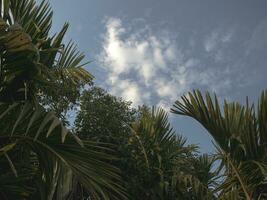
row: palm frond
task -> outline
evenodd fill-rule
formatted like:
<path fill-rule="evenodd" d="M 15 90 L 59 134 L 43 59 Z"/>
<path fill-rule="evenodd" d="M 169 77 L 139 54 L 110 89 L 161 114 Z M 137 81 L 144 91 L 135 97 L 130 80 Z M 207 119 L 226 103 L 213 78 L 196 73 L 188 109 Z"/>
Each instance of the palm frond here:
<path fill-rule="evenodd" d="M 62 49 L 62 51 L 60 54 L 57 62 L 54 67 L 56 72 L 60 78 L 62 76 L 62 80 L 69 79 L 74 84 L 78 84 L 81 82 L 87 84 L 85 83 L 89 83 L 92 81 L 93 77 L 89 72 L 82 68 L 89 62 L 85 63 L 80 63 L 82 62 L 84 58 L 84 54 L 80 53 L 74 45 L 73 42 L 69 42 L 65 48 L 65 45 Z"/>
<path fill-rule="evenodd" d="M 189 116 L 195 119 L 203 125 L 215 140 L 220 158 L 224 166 L 226 180 L 220 188 L 225 192 L 230 192 L 234 188 L 244 195 L 246 199 L 257 198 L 262 194 L 266 192 L 264 188 L 266 184 L 266 122 L 266 107 L 267 103 L 266 92 L 263 93 L 259 101 L 258 109 L 256 112 L 253 104 L 251 105 L 247 102 L 245 106 L 243 106 L 238 103 L 229 103 L 225 101 L 223 107 L 223 111 L 221 111 L 221 107 L 215 95 L 212 99 L 208 92 L 206 94 L 206 98 L 204 99 L 199 91 L 193 91 L 193 93 L 189 93 L 188 97 L 183 95 L 182 100 L 175 102 L 172 112 L 176 114 Z"/>
<path fill-rule="evenodd" d="M 0 107 L 2 119 L 0 125 L 3 129 L 0 135 L 1 141 L 7 141 L 9 145 L 4 144 L 1 149 L 10 155 L 10 161 L 12 161 L 12 157 L 21 149 L 35 155 L 38 161 L 38 170 L 32 178 L 32 182 L 39 172 L 39 177 L 43 177 L 36 183 L 39 187 L 38 191 L 42 193 L 46 197 L 53 197 L 57 185 L 58 177 L 64 177 L 62 169 L 64 167 L 70 170 L 71 173 L 98 199 L 109 199 L 108 195 L 111 191 L 119 198 L 125 197 L 120 181 L 119 171 L 114 167 L 108 163 L 113 157 L 105 152 L 111 151 L 109 149 L 98 144 L 86 141 L 83 143 L 73 134 L 67 130 L 57 118 L 50 112 L 46 113 L 42 107 L 33 107 L 30 103 L 10 105 L 1 103 Z M 13 160 L 17 161 L 12 164 L 11 172 L 16 167 L 18 177 L 24 176 L 22 171 L 17 168 L 22 161 L 18 162 L 18 158 Z M 16 148 L 11 148 L 14 141 L 16 144 Z M 27 166 L 31 166 L 29 162 Z"/>

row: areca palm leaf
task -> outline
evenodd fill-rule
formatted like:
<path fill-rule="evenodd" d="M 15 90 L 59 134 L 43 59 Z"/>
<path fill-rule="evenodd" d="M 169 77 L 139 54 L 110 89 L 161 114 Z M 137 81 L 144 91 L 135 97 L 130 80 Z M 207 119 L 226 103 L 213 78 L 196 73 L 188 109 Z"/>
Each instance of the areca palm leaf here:
<path fill-rule="evenodd" d="M 182 155 L 183 151 L 186 151 L 186 148 L 183 148 L 185 142 L 184 138 L 177 136 L 171 127 L 168 121 L 168 114 L 162 109 L 153 107 L 151 111 L 146 112 L 142 113 L 142 117 L 136 122 L 132 126 L 134 132 L 137 133 L 140 138 L 145 149 L 146 153 L 155 158 L 150 160 L 156 160 L 158 164 L 158 167 L 160 167 L 163 161 L 163 159 L 169 162 L 175 160 L 178 156 Z M 164 156 L 161 154 L 167 154 Z M 187 150 L 190 152 L 190 149 Z"/>
<path fill-rule="evenodd" d="M 239 190 L 233 190 L 225 193 L 223 193 L 217 198 L 220 200 L 233 200 L 242 199 L 244 198 L 242 194 L 241 195 Z"/>
<path fill-rule="evenodd" d="M 211 178 L 207 177 L 203 178 L 200 174 L 204 174 L 201 169 L 207 170 L 203 166 L 208 164 L 207 168 L 211 166 L 211 160 L 208 161 L 203 158 L 199 161 L 194 157 L 193 152 L 196 148 L 194 145 L 190 146 L 185 145 L 186 141 L 183 137 L 176 134 L 172 128 L 168 120 L 168 114 L 162 109 L 153 107 L 152 110 L 146 109 L 143 110 L 140 118 L 132 126 L 133 131 L 137 134 L 139 140 L 138 145 L 141 141 L 142 148 L 140 148 L 139 163 L 138 162 L 139 167 L 144 169 L 144 173 L 147 177 L 147 181 L 149 181 L 145 187 L 147 192 L 148 198 L 155 199 L 195 199 L 199 196 L 199 199 L 209 199 L 213 194 L 212 189 L 210 189 L 211 183 L 205 180 L 210 180 L 214 177 L 210 173 L 209 168 L 204 176 L 208 174 Z M 195 169 L 192 163 L 196 164 Z M 203 168 L 199 169 L 201 164 Z"/>
<path fill-rule="evenodd" d="M 90 73 L 83 69 L 83 65 L 84 66 L 89 63 L 81 63 L 84 58 L 84 55 L 78 51 L 76 47 L 73 43 L 74 42 L 69 42 L 67 45 L 62 48 L 62 51 L 60 55 L 58 60 L 55 65 L 55 69 L 58 74 L 59 77 L 62 76 L 62 79 L 70 79 L 70 81 L 74 84 L 84 83 L 88 83 L 92 80 L 93 76 Z"/>
<path fill-rule="evenodd" d="M 17 47 L 14 51 L 14 46 L 7 46 L 6 43 L 1 45 L 2 47 L 2 52 L 8 51 L 12 52 L 16 51 L 16 55 L 20 58 L 8 57 L 4 52 L 2 55 L 2 60 L 6 62 L 0 65 L 6 65 L 12 75 L 19 73 L 24 76 L 21 77 L 27 80 L 27 77 L 35 77 L 34 83 L 27 83 L 36 90 L 33 92 L 33 89 L 28 89 L 33 93 L 37 93 L 45 95 L 57 94 L 56 92 L 52 93 L 51 88 L 55 90 L 61 89 L 61 91 L 65 91 L 64 95 L 71 100 L 71 96 L 75 87 L 76 94 L 80 87 L 91 82 L 93 78 L 91 74 L 82 68 L 87 63 L 82 63 L 84 55 L 76 50 L 76 48 L 70 43 L 65 47 L 63 40 L 65 34 L 68 28 L 68 24 L 65 24 L 59 33 L 51 37 L 49 37 L 52 21 L 52 12 L 48 2 L 44 0 L 38 6 L 35 0 L 11 0 L 9 1 L 1 0 L 1 7 L 3 8 L 1 24 L 3 24 L 1 38 L 12 33 L 12 39 L 18 43 L 21 39 L 21 35 L 24 35 L 23 39 L 28 38 L 27 42 L 28 46 L 34 49 L 34 55 L 25 49 L 25 45 Z M 16 77 L 16 85 L 20 85 L 19 89 L 24 88 L 22 85 L 26 82 Z M 15 28 L 20 30 L 20 35 L 16 34 L 12 30 Z M 17 82 L 24 82 L 23 84 L 17 84 Z M 13 72 L 14 68 L 19 70 Z M 27 67 L 31 66 L 30 71 Z M 65 87 L 68 83 L 69 87 Z"/>
<path fill-rule="evenodd" d="M 37 6 L 36 1 L 32 0 L 9 0 L 9 3 L 7 1 L 3 3 L 6 4 L 10 4 L 5 6 L 7 10 L 9 8 L 11 12 L 11 16 L 13 20 L 13 23 L 17 23 L 21 25 L 26 33 L 30 35 L 32 39 L 34 44 L 36 44 L 42 40 L 47 38 L 52 24 L 52 16 L 53 14 L 50 7 L 48 2 L 44 0 L 38 5 Z"/>
<path fill-rule="evenodd" d="M 203 183 L 206 187 L 207 188 L 214 189 L 217 187 L 218 183 L 217 181 L 218 177 L 218 171 L 214 170 L 215 161 L 217 160 L 217 157 L 213 155 L 203 154 L 204 155 L 197 156 L 192 160 L 192 164 L 194 168 L 193 172 L 195 177 Z"/>
<path fill-rule="evenodd" d="M 195 155 L 189 156 L 184 164 L 183 168 L 177 170 L 172 177 L 171 187 L 175 188 L 178 192 L 180 198 L 183 199 L 216 199 L 216 193 L 215 188 L 218 183 L 217 179 L 218 173 L 212 169 L 215 161 L 215 157 L 204 154 L 200 156 Z M 178 162 L 177 167 L 182 164 Z"/>
<path fill-rule="evenodd" d="M 124 198 L 123 188 L 120 185 L 120 177 L 117 169 L 107 162 L 113 158 L 111 155 L 103 152 L 110 152 L 109 148 L 90 142 L 82 142 L 74 135 L 66 129 L 53 113 L 44 111 L 42 107 L 33 107 L 31 103 L 18 103 L 12 104 L 0 103 L 1 132 L 0 135 L 1 141 L 0 156 L 1 170 L 5 176 L 0 176 L 1 181 L 5 177 L 7 185 L 0 188 L 0 194 L 3 198 L 11 194 L 17 195 L 17 198 L 24 195 L 30 198 L 52 199 L 57 195 L 64 192 L 67 196 L 72 186 L 72 182 L 66 172 L 71 174 L 79 180 L 90 193 L 93 196 L 97 199 L 110 199 L 109 193 L 114 194 L 114 199 Z M 7 176 L 13 179 L 13 182 L 8 181 Z M 59 184 L 64 182 L 64 186 Z M 69 190 L 66 188 L 69 184 Z"/>
<path fill-rule="evenodd" d="M 37 5 L 35 0 L 1 0 L 0 35 L 0 83 L 0 112 L 1 124 L 0 157 L 1 167 L 6 171 L 4 179 L 12 173 L 15 177 L 14 182 L 7 184 L 1 184 L 0 192 L 3 198 L 10 195 L 17 195 L 16 199 L 25 196 L 34 199 L 51 199 L 56 196 L 60 199 L 65 198 L 72 186 L 72 178 L 76 179 L 87 188 L 91 195 L 97 199 L 108 199 L 113 196 L 107 195 L 112 193 L 115 199 L 124 197 L 120 184 L 120 180 L 117 169 L 107 163 L 114 158 L 105 152 L 110 152 L 110 150 L 98 144 L 87 142 L 82 142 L 65 128 L 53 112 L 47 112 L 39 105 L 37 96 L 44 98 L 52 94 L 64 83 L 70 83 L 71 92 L 79 92 L 80 86 L 90 82 L 93 77 L 80 67 L 84 55 L 77 52 L 71 45 L 66 48 L 63 43 L 63 38 L 68 28 L 68 24 L 65 24 L 59 33 L 49 37 L 52 20 L 52 12 L 46 0 Z M 59 89 L 65 90 L 64 97 L 68 98 L 73 96 L 66 87 Z M 12 183 L 17 182 L 16 187 Z"/>
<path fill-rule="evenodd" d="M 267 91 L 264 91 L 259 99 L 258 104 L 258 110 L 257 115 L 259 136 L 261 138 L 260 143 L 262 145 L 266 144 L 267 142 L 267 133 L 266 135 L 267 129 L 267 96 Z"/>
<path fill-rule="evenodd" d="M 83 69 L 83 68 L 88 62 L 83 63 L 84 58 L 84 54 L 78 51 L 74 43 L 70 41 L 66 46 L 63 42 L 63 40 L 69 26 L 66 22 L 62 28 L 60 32 L 52 37 L 47 39 L 41 46 L 43 48 L 40 53 L 41 54 L 40 58 L 41 62 L 45 64 L 49 68 L 55 71 L 55 75 L 61 80 L 70 80 L 74 84 L 83 83 L 83 84 L 92 82 L 93 77 L 90 73 Z"/>
<path fill-rule="evenodd" d="M 266 108 L 267 102 L 266 91 L 262 94 L 257 112 L 255 111 L 254 106 L 249 105 L 248 100 L 246 106 L 243 106 L 237 103 L 228 103 L 225 101 L 222 112 L 216 96 L 212 99 L 210 95 L 206 92 L 206 98 L 204 99 L 199 91 L 194 91 L 193 93 L 189 93 L 188 97 L 184 96 L 183 95 L 182 100 L 175 102 L 172 112 L 176 114 L 189 116 L 200 122 L 208 131 L 214 139 L 218 146 L 218 153 L 221 157 L 221 160 L 224 167 L 226 180 L 220 189 L 225 192 L 229 192 L 234 189 L 238 188 L 239 193 L 243 193 L 243 197 L 247 199 L 258 198 L 261 194 L 266 192 L 266 174 L 267 170 L 266 159 Z"/>
<path fill-rule="evenodd" d="M 64 113 L 71 105 L 76 103 L 76 101 L 79 97 L 80 93 L 80 89 L 86 84 L 91 84 L 93 77 L 84 67 L 87 63 L 83 63 L 84 55 L 78 51 L 72 42 L 69 42 L 67 46 L 63 45 L 62 42 L 63 38 L 68 27 L 68 24 L 65 24 L 59 34 L 46 42 L 48 43 L 44 44 L 46 49 L 40 52 L 41 56 L 40 55 L 41 62 L 46 63 L 46 66 L 49 66 L 49 70 L 53 75 L 53 86 L 54 90 L 51 90 L 49 85 L 43 85 L 40 87 L 42 91 L 46 91 L 42 98 L 42 102 L 47 105 L 58 113 L 60 117 L 64 119 L 64 117 L 60 113 Z"/>
<path fill-rule="evenodd" d="M 216 198 L 211 190 L 202 182 L 197 178 L 194 176 L 189 174 L 177 173 L 172 178 L 172 187 L 177 191 L 179 191 L 177 196 L 179 200 L 180 199 L 191 200 L 191 199 L 202 200 L 207 199 L 211 200 L 216 199 Z"/>
<path fill-rule="evenodd" d="M 17 25 L 8 26 L 4 20 L 0 17 L 1 24 L 3 25 L 1 29 L 1 39 L 0 37 L 1 49 L 1 100 L 16 100 L 27 99 L 27 97 L 34 93 L 34 86 L 32 83 L 33 80 L 42 80 L 41 74 L 42 68 L 40 64 L 38 64 L 39 58 L 39 52 L 37 48 L 33 45 L 30 36 L 22 30 L 21 26 Z"/>

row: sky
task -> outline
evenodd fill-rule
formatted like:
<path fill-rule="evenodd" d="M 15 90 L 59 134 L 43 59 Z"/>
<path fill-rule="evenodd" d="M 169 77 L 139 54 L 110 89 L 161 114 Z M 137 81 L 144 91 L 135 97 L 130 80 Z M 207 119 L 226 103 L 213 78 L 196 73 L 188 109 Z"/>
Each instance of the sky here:
<path fill-rule="evenodd" d="M 93 61 L 85 68 L 95 76 L 95 84 L 102 87 L 112 94 L 133 102 L 134 107 L 143 104 L 160 106 L 168 111 L 175 101 L 182 95 L 194 89 L 216 93 L 220 100 L 237 101 L 244 103 L 247 95 L 250 101 L 256 101 L 262 90 L 267 89 L 267 0 L 261 0 L 133 0 L 66 0 L 62 1 L 56 0 L 50 0 L 54 14 L 53 31 L 59 31 L 65 21 L 71 24 L 66 40 L 73 40 L 85 54 L 88 61 Z M 212 139 L 204 129 L 198 123 L 191 119 L 170 114 L 170 121 L 178 133 L 183 135 L 188 139 L 188 143 L 199 144 L 201 152 L 209 152 L 213 151 Z"/>

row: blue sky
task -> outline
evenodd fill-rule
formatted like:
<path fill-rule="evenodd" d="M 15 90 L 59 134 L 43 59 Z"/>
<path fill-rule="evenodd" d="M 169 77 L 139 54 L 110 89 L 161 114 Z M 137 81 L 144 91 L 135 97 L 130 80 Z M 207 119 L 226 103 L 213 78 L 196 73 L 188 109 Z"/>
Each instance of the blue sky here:
<path fill-rule="evenodd" d="M 116 96 L 120 96 L 127 100 L 132 101 L 134 106 L 141 104 L 156 105 L 161 106 L 168 110 L 175 100 L 192 89 L 200 89 L 204 91 L 216 92 L 220 99 L 244 102 L 246 96 L 249 96 L 251 101 L 255 101 L 262 90 L 266 88 L 267 82 L 266 76 L 267 68 L 267 0 L 203 0 L 199 1 L 187 0 L 88 0 L 62 1 L 50 0 L 54 12 L 54 31 L 59 30 L 66 20 L 71 24 L 66 40 L 72 39 L 76 42 L 80 50 L 86 54 L 86 59 L 94 61 L 86 67 L 95 77 L 96 85 L 103 87 Z M 202 152 L 210 152 L 212 148 L 211 139 L 203 128 L 191 119 L 171 115 L 171 121 L 176 130 L 188 138 L 188 143 L 199 143 Z"/>

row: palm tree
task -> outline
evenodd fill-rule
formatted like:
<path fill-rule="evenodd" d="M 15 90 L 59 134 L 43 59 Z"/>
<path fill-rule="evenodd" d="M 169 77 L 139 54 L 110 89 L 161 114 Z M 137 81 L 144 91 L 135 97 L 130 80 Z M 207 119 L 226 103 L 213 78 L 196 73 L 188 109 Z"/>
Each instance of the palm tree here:
<path fill-rule="evenodd" d="M 197 199 L 213 199 L 212 189 L 210 189 L 211 183 L 205 180 L 212 180 L 211 167 L 213 161 L 207 156 L 199 158 L 195 151 L 197 146 L 191 145 L 186 145 L 186 140 L 181 136 L 177 135 L 171 126 L 168 120 L 168 115 L 163 109 L 153 107 L 152 109 L 145 107 L 143 107 L 139 118 L 131 126 L 133 137 L 130 142 L 129 148 L 132 148 L 131 154 L 133 161 L 129 161 L 129 176 L 126 182 L 130 185 L 130 192 L 135 194 L 134 199 L 174 199 L 186 199 L 190 200 Z M 204 178 L 200 176 L 209 175 Z M 135 176 L 130 174 L 136 174 Z"/>
<path fill-rule="evenodd" d="M 121 183 L 118 169 L 109 164 L 113 157 L 109 154 L 110 150 L 106 145 L 81 140 L 71 132 L 65 128 L 63 124 L 52 110 L 63 100 L 67 102 L 75 102 L 77 94 L 82 86 L 91 83 L 93 76 L 82 67 L 87 63 L 82 63 L 84 55 L 78 52 L 72 42 L 64 46 L 63 39 L 69 24 L 65 24 L 60 32 L 51 37 L 49 36 L 52 23 L 52 12 L 48 3 L 44 0 L 38 6 L 34 0 L 0 0 L 1 9 L 0 24 L 0 145 L 0 199 L 72 199 L 73 195 L 73 186 L 80 184 L 90 193 L 90 197 L 96 199 L 126 199 Z"/>
<path fill-rule="evenodd" d="M 172 112 L 176 114 L 188 116 L 193 118 L 203 125 L 215 141 L 217 150 L 217 157 L 221 163 L 219 167 L 223 176 L 221 179 L 222 183 L 217 189 L 219 199 L 244 199 L 248 200 L 257 199 L 266 199 L 267 189 L 267 161 L 266 157 L 267 132 L 267 91 L 263 92 L 259 100 L 257 109 L 247 101 L 246 106 L 243 106 L 238 103 L 229 103 L 225 100 L 222 112 L 219 101 L 217 99 L 216 94 L 213 99 L 208 92 L 205 99 L 199 91 L 194 91 L 175 102 Z"/>

